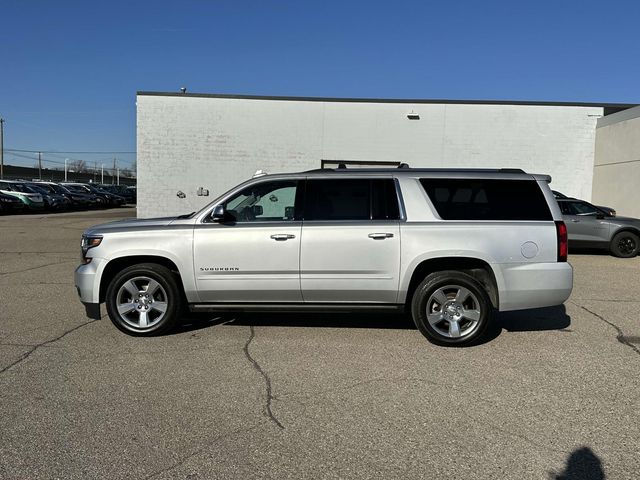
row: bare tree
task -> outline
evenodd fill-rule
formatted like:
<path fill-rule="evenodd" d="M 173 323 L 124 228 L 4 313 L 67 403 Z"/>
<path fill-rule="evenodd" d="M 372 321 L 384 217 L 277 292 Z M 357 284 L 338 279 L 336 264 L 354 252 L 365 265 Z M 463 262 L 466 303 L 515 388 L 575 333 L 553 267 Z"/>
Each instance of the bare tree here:
<path fill-rule="evenodd" d="M 74 160 L 70 162 L 69 167 L 70 170 L 80 173 L 87 172 L 87 168 L 86 161 L 84 160 Z"/>

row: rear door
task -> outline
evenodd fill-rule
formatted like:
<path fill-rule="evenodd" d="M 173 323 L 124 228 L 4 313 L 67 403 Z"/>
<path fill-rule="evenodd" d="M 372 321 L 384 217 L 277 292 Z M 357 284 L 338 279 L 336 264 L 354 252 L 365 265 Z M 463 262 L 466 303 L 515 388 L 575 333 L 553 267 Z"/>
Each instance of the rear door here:
<path fill-rule="evenodd" d="M 399 209 L 395 182 L 393 178 L 314 178 L 306 180 L 306 188 L 300 262 L 301 285 L 304 302 L 396 303 L 399 280 L 400 254 Z"/>

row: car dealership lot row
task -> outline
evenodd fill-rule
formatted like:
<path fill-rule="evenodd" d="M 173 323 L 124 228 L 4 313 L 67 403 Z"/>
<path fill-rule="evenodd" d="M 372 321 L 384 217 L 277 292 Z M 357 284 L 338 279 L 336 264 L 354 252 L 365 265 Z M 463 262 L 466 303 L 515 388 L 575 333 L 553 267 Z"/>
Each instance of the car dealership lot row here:
<path fill-rule="evenodd" d="M 461 350 L 436 347 L 417 334 L 409 317 L 389 315 L 305 314 L 252 314 L 186 319 L 191 323 L 174 334 L 147 339 L 129 337 L 114 329 L 106 318 L 89 323 L 74 291 L 72 273 L 79 262 L 79 235 L 90 225 L 135 215 L 133 208 L 48 215 L 17 215 L 0 217 L 0 408 L 3 417 L 0 432 L 0 478 L 142 478 L 153 475 L 159 478 L 540 478 L 566 473 L 567 463 L 587 468 L 592 474 L 602 467 L 607 479 L 635 477 L 640 465 L 637 429 L 640 353 L 640 330 L 638 326 L 640 258 L 620 259 L 607 255 L 571 254 L 569 259 L 575 270 L 575 288 L 565 308 L 501 314 L 501 329 L 485 344 Z"/>

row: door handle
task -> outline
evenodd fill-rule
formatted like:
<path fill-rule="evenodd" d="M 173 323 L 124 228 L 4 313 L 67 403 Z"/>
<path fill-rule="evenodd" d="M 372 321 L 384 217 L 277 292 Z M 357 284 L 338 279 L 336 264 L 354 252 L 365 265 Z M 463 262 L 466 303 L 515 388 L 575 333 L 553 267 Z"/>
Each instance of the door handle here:
<path fill-rule="evenodd" d="M 577 219 L 571 219 L 571 222 L 575 223 L 579 223 L 581 221 Z"/>
<path fill-rule="evenodd" d="M 277 241 L 284 241 L 286 240 L 295 238 L 295 235 L 291 234 L 274 234 L 269 237 Z"/>
<path fill-rule="evenodd" d="M 393 233 L 371 233 L 367 236 L 370 238 L 375 239 L 380 239 L 391 238 L 394 236 Z"/>

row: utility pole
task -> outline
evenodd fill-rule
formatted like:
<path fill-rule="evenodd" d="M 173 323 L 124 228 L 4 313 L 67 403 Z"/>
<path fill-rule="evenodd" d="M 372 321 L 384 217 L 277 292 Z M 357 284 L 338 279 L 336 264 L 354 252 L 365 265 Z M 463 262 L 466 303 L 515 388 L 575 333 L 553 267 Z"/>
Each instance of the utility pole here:
<path fill-rule="evenodd" d="M 114 177 L 116 170 L 116 163 L 117 161 L 115 157 L 114 158 L 113 168 L 112 172 L 111 177 L 112 184 L 114 184 Z"/>
<path fill-rule="evenodd" d="M 94 184 L 96 182 L 97 168 L 97 161 L 94 161 L 94 165 L 93 180 Z"/>
<path fill-rule="evenodd" d="M 38 152 L 38 163 L 39 175 L 39 179 L 42 180 L 42 163 L 41 152 Z"/>
<path fill-rule="evenodd" d="M 0 179 L 3 179 L 4 161 L 4 156 L 3 137 L 3 127 L 5 120 L 2 118 L 0 118 Z"/>
<path fill-rule="evenodd" d="M 117 173 L 117 185 L 120 185 L 119 180 L 120 179 L 119 176 L 119 168 L 116 169 Z"/>
<path fill-rule="evenodd" d="M 66 183 L 67 181 L 67 163 L 69 159 L 67 158 L 65 158 L 64 167 L 64 177 Z"/>

